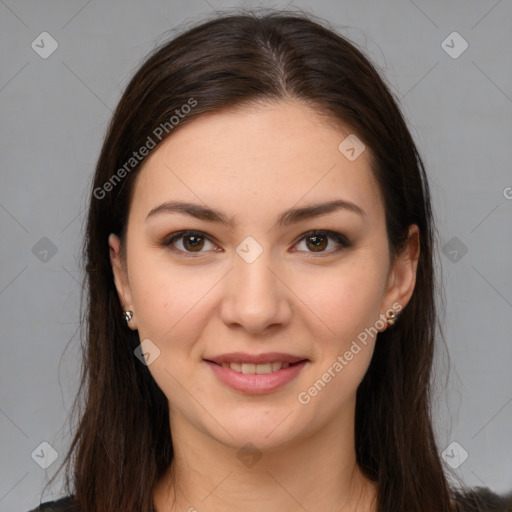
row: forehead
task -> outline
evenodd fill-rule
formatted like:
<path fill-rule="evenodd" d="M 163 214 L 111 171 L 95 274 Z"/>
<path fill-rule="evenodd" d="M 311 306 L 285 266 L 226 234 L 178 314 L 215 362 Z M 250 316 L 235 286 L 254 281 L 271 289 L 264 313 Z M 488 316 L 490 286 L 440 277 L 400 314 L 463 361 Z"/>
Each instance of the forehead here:
<path fill-rule="evenodd" d="M 243 212 L 260 216 L 281 211 L 291 206 L 341 198 L 358 204 L 371 215 L 383 215 L 380 194 L 370 166 L 370 152 L 368 147 L 352 162 L 338 147 L 352 132 L 341 124 L 329 123 L 312 108 L 301 103 L 288 101 L 202 115 L 179 129 L 153 150 L 144 163 L 136 180 L 132 208 L 148 213 L 157 203 L 172 200 L 187 200 L 204 203 L 233 215 Z M 257 208 L 258 204 L 265 205 L 266 211 Z"/>

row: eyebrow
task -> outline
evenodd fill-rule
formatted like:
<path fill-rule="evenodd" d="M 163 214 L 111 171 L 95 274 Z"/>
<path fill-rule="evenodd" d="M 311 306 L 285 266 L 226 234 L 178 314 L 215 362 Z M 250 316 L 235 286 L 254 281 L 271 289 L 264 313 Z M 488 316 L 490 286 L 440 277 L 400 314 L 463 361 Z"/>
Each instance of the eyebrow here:
<path fill-rule="evenodd" d="M 366 213 L 361 207 L 349 201 L 340 199 L 323 203 L 315 204 L 302 207 L 288 209 L 281 214 L 277 220 L 278 226 L 286 226 L 340 210 L 348 211 L 359 215 L 366 219 Z M 217 210 L 197 204 L 193 203 L 177 201 L 167 201 L 152 209 L 146 217 L 146 221 L 150 218 L 157 215 L 166 213 L 169 214 L 175 213 L 188 215 L 201 220 L 220 223 L 230 228 L 233 228 L 233 220 L 223 213 Z"/>

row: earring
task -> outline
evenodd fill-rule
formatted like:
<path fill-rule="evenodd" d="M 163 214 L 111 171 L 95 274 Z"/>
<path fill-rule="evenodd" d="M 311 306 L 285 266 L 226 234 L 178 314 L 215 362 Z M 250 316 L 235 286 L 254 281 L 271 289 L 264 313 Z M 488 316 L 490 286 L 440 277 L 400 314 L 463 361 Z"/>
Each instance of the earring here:
<path fill-rule="evenodd" d="M 388 315 L 387 322 L 389 326 L 393 326 L 395 322 L 396 318 L 396 312 L 394 311 L 390 311 Z"/>
<path fill-rule="evenodd" d="M 131 311 L 124 311 L 123 313 L 123 317 L 127 325 L 130 322 L 133 316 L 133 312 Z"/>

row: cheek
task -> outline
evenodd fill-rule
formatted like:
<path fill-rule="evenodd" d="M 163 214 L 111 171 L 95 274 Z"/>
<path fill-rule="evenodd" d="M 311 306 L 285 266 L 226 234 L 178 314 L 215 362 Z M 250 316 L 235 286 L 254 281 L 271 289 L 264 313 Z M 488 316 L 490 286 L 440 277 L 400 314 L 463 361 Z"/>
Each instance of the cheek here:
<path fill-rule="evenodd" d="M 341 266 L 337 269 L 324 270 L 317 275 L 304 280 L 296 280 L 300 285 L 297 289 L 297 294 L 315 315 L 318 320 L 319 332 L 324 339 L 332 339 L 339 350 L 366 328 L 374 325 L 379 316 L 384 287 L 384 279 L 383 270 L 373 258 L 358 256 L 349 264 Z"/>
<path fill-rule="evenodd" d="M 141 266 L 133 269 L 132 278 L 132 289 L 134 293 L 134 303 L 137 313 L 137 324 L 140 340 L 150 339 L 159 349 L 159 355 L 149 367 L 149 371 L 157 384 L 167 397 L 181 408 L 187 407 L 188 394 L 183 392 L 183 383 L 187 382 L 187 392 L 197 397 L 201 392 L 200 382 L 195 382 L 197 367 L 190 363 L 200 357 L 199 347 L 196 343 L 204 329 L 204 324 L 211 315 L 208 299 L 208 291 L 213 289 L 216 280 L 211 272 L 200 275 L 190 269 L 181 269 L 153 261 L 153 265 Z M 147 272 L 145 268 L 153 270 Z"/>
<path fill-rule="evenodd" d="M 180 346 L 185 345 L 188 339 L 194 339 L 194 334 L 199 334 L 201 327 L 201 319 L 206 318 L 205 307 L 208 307 L 208 294 L 214 290 L 218 277 L 212 270 L 189 267 L 179 267 L 166 261 L 163 251 L 159 253 L 142 255 L 129 271 L 134 304 L 137 316 L 137 324 L 140 337 L 153 339 L 164 348 L 178 347 L 172 340 L 180 340 Z"/>
<path fill-rule="evenodd" d="M 322 410 L 320 416 L 328 418 L 339 412 L 341 405 L 354 398 L 357 389 L 367 371 L 371 361 L 376 340 L 376 322 L 379 318 L 382 295 L 382 271 L 378 265 L 370 265 L 356 264 L 348 271 L 339 272 L 330 278 L 327 292 L 310 297 L 313 311 L 318 311 L 323 324 L 321 334 L 315 339 L 317 359 L 314 370 L 302 389 L 303 394 L 298 397 L 300 403 L 309 400 Z M 317 281 L 316 293 L 320 291 Z"/>

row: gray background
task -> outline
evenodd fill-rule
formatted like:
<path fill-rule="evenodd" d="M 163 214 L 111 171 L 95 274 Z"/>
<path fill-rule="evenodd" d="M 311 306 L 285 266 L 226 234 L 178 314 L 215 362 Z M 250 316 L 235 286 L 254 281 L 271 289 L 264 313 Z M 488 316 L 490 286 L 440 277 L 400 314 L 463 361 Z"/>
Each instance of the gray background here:
<path fill-rule="evenodd" d="M 70 436 L 65 420 L 78 384 L 79 354 L 78 315 L 81 274 L 78 257 L 87 200 L 86 195 L 106 125 L 125 85 L 146 54 L 183 22 L 197 20 L 213 10 L 232 7 L 283 6 L 287 3 L 230 3 L 219 0 L 173 1 L 0 1 L 0 149 L 1 161 L 0 218 L 1 235 L 0 306 L 2 341 L 0 404 L 0 511 L 28 510 L 39 502 L 43 485 L 62 460 Z M 401 103 L 428 169 L 442 244 L 438 259 L 446 289 L 445 332 L 452 365 L 447 388 L 440 377 L 435 414 L 441 451 L 455 440 L 470 456 L 452 473 L 474 486 L 484 485 L 503 493 L 512 491 L 512 340 L 512 170 L 512 65 L 512 1 L 473 1 L 396 0 L 383 2 L 326 0 L 290 3 L 331 21 L 346 36 L 362 46 L 382 71 Z M 30 456 L 45 440 L 60 454 L 45 471 Z M 58 49 L 45 60 L 31 47 L 32 40 L 42 46 L 39 35 L 46 31 L 58 42 Z M 459 52 L 464 41 L 452 38 L 441 44 L 455 30 L 470 46 L 456 59 L 444 51 Z M 55 499 L 60 495 L 58 482 L 44 497 Z M 452 462 L 463 452 L 452 446 L 448 453 Z M 51 47 L 45 39 L 45 52 Z"/>

